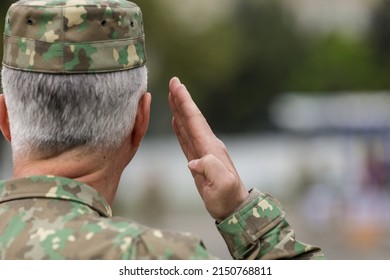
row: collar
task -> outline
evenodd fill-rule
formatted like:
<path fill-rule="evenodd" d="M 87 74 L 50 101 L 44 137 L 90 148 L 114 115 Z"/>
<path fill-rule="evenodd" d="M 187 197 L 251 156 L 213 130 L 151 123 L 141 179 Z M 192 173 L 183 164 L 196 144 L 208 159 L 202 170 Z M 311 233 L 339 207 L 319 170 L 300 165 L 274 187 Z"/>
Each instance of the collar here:
<path fill-rule="evenodd" d="M 112 209 L 100 193 L 91 187 L 78 181 L 66 178 L 53 176 L 47 175 L 49 176 L 34 176 L 0 181 L 0 203 L 14 200 L 30 198 L 38 198 L 57 199 L 81 203 L 86 205 L 97 211 L 101 215 L 107 217 L 112 217 Z"/>

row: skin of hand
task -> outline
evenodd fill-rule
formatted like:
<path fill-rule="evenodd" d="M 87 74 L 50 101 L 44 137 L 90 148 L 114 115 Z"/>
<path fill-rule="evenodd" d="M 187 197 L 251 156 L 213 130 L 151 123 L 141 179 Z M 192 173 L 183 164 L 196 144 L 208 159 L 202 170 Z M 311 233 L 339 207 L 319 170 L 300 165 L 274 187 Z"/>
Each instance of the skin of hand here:
<path fill-rule="evenodd" d="M 223 142 L 217 138 L 211 129 L 206 120 L 192 99 L 190 93 L 177 77 L 170 79 L 169 86 L 169 103 L 173 116 L 172 125 L 184 154 L 189 162 L 188 165 L 193 177 L 199 193 L 209 213 L 218 223 L 231 215 L 248 196 L 248 192 L 244 186 Z"/>

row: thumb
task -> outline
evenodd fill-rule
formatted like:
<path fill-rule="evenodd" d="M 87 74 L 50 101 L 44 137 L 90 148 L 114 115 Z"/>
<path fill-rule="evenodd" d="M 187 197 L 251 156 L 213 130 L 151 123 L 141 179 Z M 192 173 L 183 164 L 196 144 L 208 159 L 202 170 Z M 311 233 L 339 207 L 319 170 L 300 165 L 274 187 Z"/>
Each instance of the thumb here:
<path fill-rule="evenodd" d="M 194 159 L 196 160 L 192 160 L 188 163 L 188 167 L 193 174 L 196 175 L 203 175 L 204 173 L 204 166 L 201 161 L 200 159 Z"/>
<path fill-rule="evenodd" d="M 204 177 L 208 182 L 212 184 L 227 172 L 227 169 L 219 159 L 213 155 L 207 155 L 203 157 L 202 158 L 193 160 L 188 163 L 188 166 L 193 175 L 200 175 Z"/>
<path fill-rule="evenodd" d="M 238 176 L 237 176 L 227 168 L 221 160 L 214 155 L 210 154 L 198 159 L 193 160 L 188 163 L 188 166 L 194 178 L 198 191 L 204 202 L 206 209 L 214 219 L 221 220 L 228 216 L 247 196 L 247 192 L 242 192 L 243 188 L 242 184 Z"/>

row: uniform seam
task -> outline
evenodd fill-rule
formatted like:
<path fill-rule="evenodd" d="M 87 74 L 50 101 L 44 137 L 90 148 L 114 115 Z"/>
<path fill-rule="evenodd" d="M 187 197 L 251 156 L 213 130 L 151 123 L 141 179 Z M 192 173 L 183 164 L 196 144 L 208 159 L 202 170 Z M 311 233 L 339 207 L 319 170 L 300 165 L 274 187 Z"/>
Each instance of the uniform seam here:
<path fill-rule="evenodd" d="M 103 211 L 85 202 L 80 199 L 71 198 L 55 197 L 49 197 L 41 195 L 40 195 L 24 194 L 26 195 L 11 196 L 7 197 L 0 200 L 0 204 L 18 200 L 37 199 L 47 199 L 58 200 L 74 202 L 87 206 L 100 214 L 105 217 L 110 218 L 110 215 L 109 215 Z"/>

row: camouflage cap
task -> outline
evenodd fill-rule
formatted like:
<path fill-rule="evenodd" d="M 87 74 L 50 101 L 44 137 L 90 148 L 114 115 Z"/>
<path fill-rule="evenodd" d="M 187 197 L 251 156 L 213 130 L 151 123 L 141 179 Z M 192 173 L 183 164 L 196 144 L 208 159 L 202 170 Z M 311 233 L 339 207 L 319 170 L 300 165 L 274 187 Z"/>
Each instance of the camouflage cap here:
<path fill-rule="evenodd" d="M 108 72 L 130 69 L 144 65 L 146 61 L 143 21 L 141 10 L 136 4 L 123 0 L 21 0 L 11 5 L 7 13 L 4 34 L 4 50 L 3 65 L 10 68 L 29 71 L 48 73 L 85 73 Z"/>

